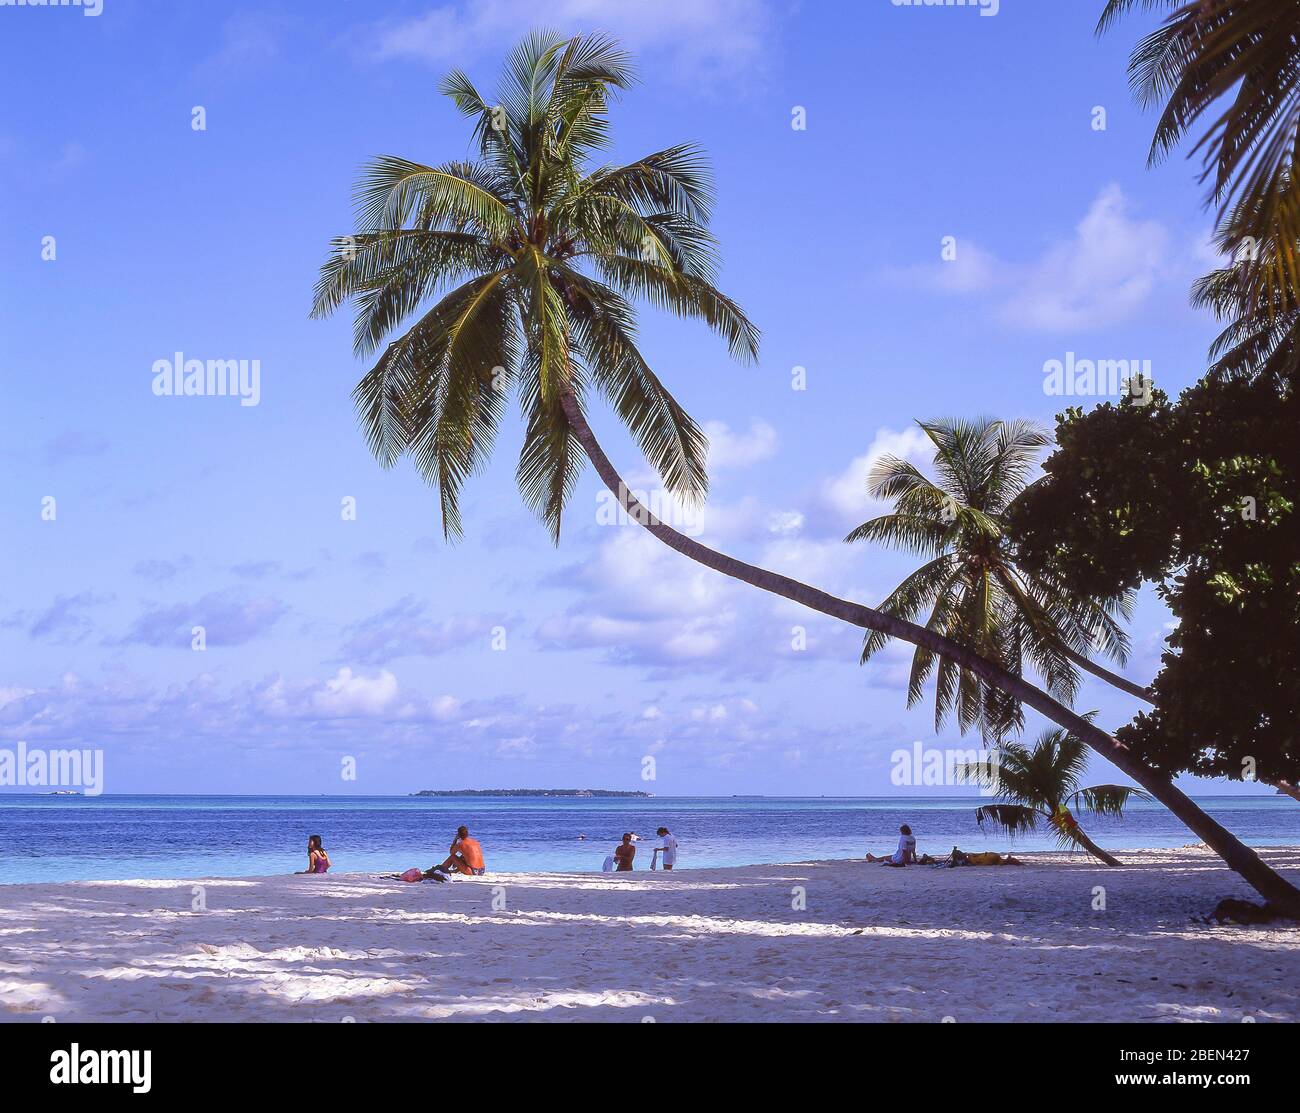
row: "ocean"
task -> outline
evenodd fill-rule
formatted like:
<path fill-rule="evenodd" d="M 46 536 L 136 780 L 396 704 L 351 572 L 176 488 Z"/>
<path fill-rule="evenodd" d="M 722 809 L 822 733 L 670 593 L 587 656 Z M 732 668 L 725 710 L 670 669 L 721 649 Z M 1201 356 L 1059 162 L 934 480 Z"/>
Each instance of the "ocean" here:
<path fill-rule="evenodd" d="M 799 860 L 845 858 L 893 851 L 900 823 L 911 825 L 922 853 L 946 854 L 956 844 L 967 850 L 1038 850 L 1056 847 L 1048 832 L 1015 838 L 980 828 L 973 816 L 979 797 L 801 798 L 752 797 L 617 799 L 578 798 L 448 797 L 136 796 L 62 797 L 0 794 L 0 883 L 273 875 L 304 869 L 308 834 L 321 834 L 336 871 L 398 871 L 443 860 L 457 825 L 466 824 L 483 845 L 490 869 L 505 871 L 597 871 L 625 830 L 651 841 L 658 826 L 669 826 L 680 842 L 679 868 L 744 865 Z M 1300 804 L 1286 797 L 1198 797 L 1198 802 L 1246 843 L 1262 845 L 1300 844 Z M 1198 841 L 1160 805 L 1137 801 L 1122 819 L 1083 818 L 1085 829 L 1107 849 L 1178 847 Z M 648 845 L 637 855 L 637 868 L 649 866 Z"/>

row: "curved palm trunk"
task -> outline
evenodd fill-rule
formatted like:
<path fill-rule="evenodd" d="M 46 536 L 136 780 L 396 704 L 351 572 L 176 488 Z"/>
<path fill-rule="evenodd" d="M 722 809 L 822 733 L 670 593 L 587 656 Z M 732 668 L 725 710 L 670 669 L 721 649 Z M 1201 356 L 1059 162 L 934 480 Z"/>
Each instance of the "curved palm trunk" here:
<path fill-rule="evenodd" d="M 1288 796 L 1300 802 L 1300 787 L 1290 782 L 1283 780 L 1277 781 L 1267 781 L 1261 782 L 1279 790 L 1279 792 Z"/>
<path fill-rule="evenodd" d="M 1092 841 L 1077 823 L 1073 832 L 1073 837 L 1081 847 L 1108 867 L 1120 866 L 1122 863 Z"/>
<path fill-rule="evenodd" d="M 570 427 L 602 480 L 630 516 L 663 543 L 704 566 L 860 628 L 879 631 L 941 655 L 1070 730 L 1159 800 L 1267 900 L 1300 916 L 1300 891 L 1264 863 L 1254 852 L 1192 802 L 1171 780 L 1146 766 L 1130 749 L 1026 680 L 1009 673 L 957 643 L 914 624 L 863 605 L 844 600 L 793 579 L 746 563 L 706 547 L 661 522 L 633 496 L 597 441 L 574 395 L 565 389 L 560 399 Z"/>
<path fill-rule="evenodd" d="M 1154 706 L 1155 701 L 1151 691 L 1110 671 L 1086 657 L 1066 648 L 1065 655 L 1080 668 L 1114 687 Z M 1261 783 L 1276 789 L 1282 793 L 1300 802 L 1300 787 L 1285 780 L 1261 780 Z"/>
<path fill-rule="evenodd" d="M 1112 686 L 1146 702 L 1154 705 L 1154 699 L 1151 690 L 1112 672 L 1083 655 L 1066 648 L 1064 653 L 1075 665 Z"/>

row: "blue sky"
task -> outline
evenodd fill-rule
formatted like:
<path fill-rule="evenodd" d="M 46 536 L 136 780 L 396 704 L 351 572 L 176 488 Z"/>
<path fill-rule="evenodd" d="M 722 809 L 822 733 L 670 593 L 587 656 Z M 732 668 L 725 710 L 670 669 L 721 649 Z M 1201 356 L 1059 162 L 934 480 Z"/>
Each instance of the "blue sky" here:
<path fill-rule="evenodd" d="M 103 748 L 107 791 L 404 792 L 424 787 L 587 785 L 688 793 L 888 793 L 891 750 L 912 744 L 958 745 L 955 728 L 935 737 L 930 706 L 906 711 L 902 646 L 859 668 L 856 634 L 694 567 L 630 526 L 601 525 L 595 474 L 582 479 L 558 549 L 521 504 L 512 479 L 520 425 L 507 422 L 492 467 L 466 490 L 464 542 L 442 543 L 435 498 L 407 465 L 386 473 L 369 457 L 348 397 L 358 374 L 347 316 L 308 321 L 311 288 L 329 237 L 347 233 L 356 167 L 381 152 L 433 163 L 469 153 L 466 129 L 435 83 L 453 65 L 491 89 L 504 54 L 532 26 L 613 32 L 636 54 L 644 82 L 614 110 L 617 161 L 689 139 L 710 152 L 719 190 L 714 229 L 724 248 L 723 284 L 764 331 L 760 366 L 739 367 L 704 329 L 644 312 L 643 350 L 714 442 L 701 539 L 861 601 L 878 602 L 910 566 L 910 557 L 840 541 L 872 512 L 864 477 L 874 455 L 921 451 L 913 419 L 987 413 L 1050 422 L 1061 401 L 1043 394 L 1043 363 L 1064 357 L 1149 360 L 1158 385 L 1175 392 L 1200 374 L 1214 323 L 1187 308 L 1187 285 L 1213 263 L 1193 167 L 1181 157 L 1146 170 L 1150 124 L 1129 96 L 1124 68 L 1140 19 L 1099 42 L 1092 34 L 1101 0 L 1003 0 L 991 19 L 974 8 L 902 8 L 886 0 L 792 4 L 769 0 L 607 0 L 210 4 L 107 0 L 98 17 L 70 8 L 0 8 L 0 58 L 9 91 L 0 125 L 0 364 L 5 372 L 0 584 L 0 742 Z M 260 361 L 260 402 L 155 396 L 152 365 L 174 355 Z M 1168 615 L 1145 597 L 1134 622 L 1131 678 L 1154 676 Z M 634 486 L 655 486 L 629 439 L 602 413 L 596 429 Z M 1116 727 L 1136 710 L 1127 698 L 1090 683 L 1078 703 Z M 191 649 L 193 626 L 206 627 L 207 650 Z M 808 649 L 792 651 L 793 627 L 806 628 Z M 956 237 L 957 260 L 941 260 L 943 238 Z M 656 781 L 641 780 L 644 757 L 655 757 Z"/>

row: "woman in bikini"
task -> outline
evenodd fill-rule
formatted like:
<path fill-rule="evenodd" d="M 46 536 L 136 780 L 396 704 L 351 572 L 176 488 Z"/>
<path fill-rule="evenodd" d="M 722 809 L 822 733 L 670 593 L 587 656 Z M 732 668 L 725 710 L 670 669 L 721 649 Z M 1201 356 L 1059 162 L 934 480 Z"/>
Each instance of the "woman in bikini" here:
<path fill-rule="evenodd" d="M 327 872 L 330 866 L 329 854 L 323 849 L 321 835 L 310 835 L 308 842 L 308 868 L 303 871 L 295 871 L 302 874 L 323 874 Z"/>

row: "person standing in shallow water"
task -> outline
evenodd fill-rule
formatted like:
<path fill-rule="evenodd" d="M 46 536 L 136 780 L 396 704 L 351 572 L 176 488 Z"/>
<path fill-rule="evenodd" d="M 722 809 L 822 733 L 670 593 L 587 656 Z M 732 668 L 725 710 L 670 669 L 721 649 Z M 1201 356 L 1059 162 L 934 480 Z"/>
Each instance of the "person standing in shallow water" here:
<path fill-rule="evenodd" d="M 624 833 L 620 844 L 613 853 L 616 861 L 616 872 L 633 872 L 633 862 L 637 848 L 633 845 L 631 833 Z"/>
<path fill-rule="evenodd" d="M 677 841 L 668 828 L 661 826 L 656 832 L 661 840 L 661 844 L 653 849 L 652 855 L 651 870 L 655 869 L 656 857 L 662 854 L 662 866 L 665 871 L 671 871 L 676 863 L 677 857 Z"/>

